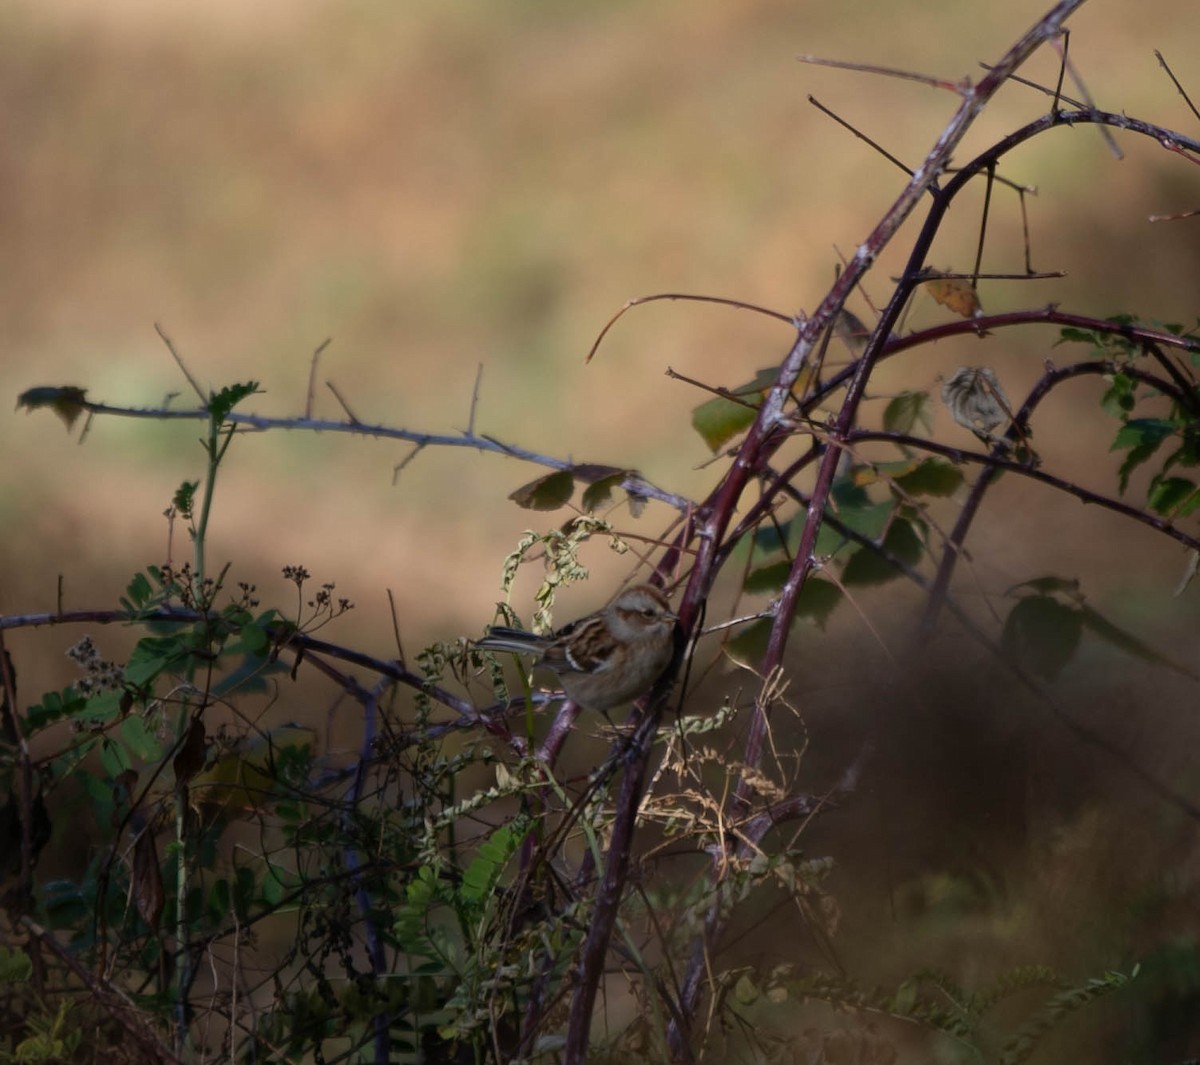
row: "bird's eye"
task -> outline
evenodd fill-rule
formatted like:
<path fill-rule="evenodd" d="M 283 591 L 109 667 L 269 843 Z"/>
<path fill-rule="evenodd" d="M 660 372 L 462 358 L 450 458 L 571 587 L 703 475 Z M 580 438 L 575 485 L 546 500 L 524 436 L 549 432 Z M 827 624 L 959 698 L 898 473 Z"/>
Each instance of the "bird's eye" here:
<path fill-rule="evenodd" d="M 651 620 L 657 616 L 657 612 L 652 608 L 644 608 L 641 612 L 642 617 L 648 620 Z"/>

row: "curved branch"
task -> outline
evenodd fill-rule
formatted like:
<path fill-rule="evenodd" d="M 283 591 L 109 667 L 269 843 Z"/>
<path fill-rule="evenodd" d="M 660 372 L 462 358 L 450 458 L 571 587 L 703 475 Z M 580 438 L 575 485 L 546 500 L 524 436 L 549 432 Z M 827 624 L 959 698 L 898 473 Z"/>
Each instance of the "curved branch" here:
<path fill-rule="evenodd" d="M 274 430 L 305 430 L 324 433 L 346 433 L 374 438 L 398 440 L 414 444 L 418 450 L 428 446 L 469 448 L 482 452 L 503 455 L 559 471 L 572 471 L 584 465 L 504 443 L 488 435 L 465 430 L 458 434 L 427 433 L 351 419 L 337 421 L 304 417 L 271 417 L 231 410 L 224 421 L 247 430 L 263 432 Z M 116 406 L 82 398 L 78 401 L 80 408 L 94 415 L 162 420 L 209 420 L 208 408 L 173 409 L 165 408 L 135 408 Z M 695 504 L 686 498 L 657 487 L 636 474 L 630 472 L 619 486 L 630 494 L 653 499 L 681 511 L 686 511 Z"/>
<path fill-rule="evenodd" d="M 286 625 L 277 623 L 267 627 L 267 631 L 283 645 L 296 650 L 300 656 L 314 652 L 369 669 L 387 679 L 422 692 L 461 716 L 478 717 L 475 707 L 468 701 L 414 673 L 397 660 L 384 660 L 295 631 L 289 631 Z M 132 614 L 123 610 L 83 610 L 0 616 L 0 631 L 50 625 L 88 623 L 99 624 L 125 624 L 133 620 L 185 624 L 216 620 L 220 615 L 188 610 L 161 608 L 157 610 Z M 317 659 L 312 663 L 338 682 L 357 698 L 366 697 L 368 693 L 352 679 L 323 667 Z"/>

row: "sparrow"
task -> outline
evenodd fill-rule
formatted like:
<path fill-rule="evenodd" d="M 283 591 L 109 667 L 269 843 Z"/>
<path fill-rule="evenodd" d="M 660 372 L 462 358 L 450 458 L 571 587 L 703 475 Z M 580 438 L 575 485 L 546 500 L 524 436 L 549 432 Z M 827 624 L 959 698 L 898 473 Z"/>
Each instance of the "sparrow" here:
<path fill-rule="evenodd" d="M 649 690 L 670 664 L 674 654 L 677 618 L 663 593 L 651 585 L 637 585 L 622 592 L 602 609 L 575 621 L 550 634 L 542 635 L 496 625 L 476 645 L 479 649 L 538 655 L 534 667 L 542 666 L 556 674 L 567 696 L 583 707 L 602 712 L 632 701 Z"/>

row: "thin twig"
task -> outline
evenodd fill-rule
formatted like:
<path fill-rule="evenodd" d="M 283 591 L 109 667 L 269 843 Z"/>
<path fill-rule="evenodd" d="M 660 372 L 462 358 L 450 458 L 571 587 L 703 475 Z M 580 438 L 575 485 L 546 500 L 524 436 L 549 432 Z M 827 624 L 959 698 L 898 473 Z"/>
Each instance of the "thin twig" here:
<path fill-rule="evenodd" d="M 329 380 L 325 383 L 337 400 L 345 412 L 350 424 L 357 428 L 362 424 L 358 418 L 353 412 L 333 381 Z"/>
<path fill-rule="evenodd" d="M 1162 54 L 1159 50 L 1155 49 L 1154 53 L 1160 65 L 1167 74 L 1177 90 L 1184 100 L 1195 117 L 1200 121 L 1200 113 L 1197 109 L 1165 60 Z"/>
<path fill-rule="evenodd" d="M 1057 110 L 1057 102 L 1062 101 L 1082 110 L 1085 109 L 1085 103 L 1063 95 L 1059 91 L 1050 89 L 1029 79 L 1014 74 L 1010 77 L 1010 81 L 1033 89 L 1045 95 L 1050 96 L 1055 102 L 1053 110 Z M 993 68 L 989 64 L 981 62 L 979 65 L 984 69 L 989 71 Z M 1061 87 L 1061 67 L 1060 73 L 1059 90 Z"/>
<path fill-rule="evenodd" d="M 1153 223 L 1156 222 L 1180 220 L 1193 217 L 1200 215 L 1200 209 L 1194 209 L 1186 211 L 1167 214 L 1158 214 L 1148 216 L 1148 221 Z"/>
<path fill-rule="evenodd" d="M 398 661 L 402 664 L 407 660 L 403 650 L 395 598 L 392 590 L 388 587 L 387 594 L 397 652 Z"/>
<path fill-rule="evenodd" d="M 752 402 L 724 387 L 718 386 L 712 386 L 683 374 L 679 373 L 669 366 L 664 373 L 667 377 L 690 385 L 715 396 L 754 411 L 758 410 L 759 404 Z"/>
<path fill-rule="evenodd" d="M 882 156 L 911 178 L 913 174 L 912 170 L 874 140 L 835 113 L 810 94 L 807 98 L 810 103 L 827 116 L 873 148 Z"/>
<path fill-rule="evenodd" d="M 466 436 L 473 436 L 475 432 L 476 416 L 480 395 L 483 372 L 483 362 L 478 364 L 469 411 L 468 426 L 466 432 Z"/>
<path fill-rule="evenodd" d="M 1062 35 L 1051 42 L 1052 47 L 1059 53 L 1064 67 L 1070 74 L 1078 90 L 1085 100 L 1088 110 L 1096 110 L 1094 101 L 1081 76 L 1069 56 L 1069 31 L 1065 31 Z M 1099 128 L 1101 134 L 1115 159 L 1120 160 L 1124 158 L 1123 154 L 1110 130 L 1102 123 Z"/>
<path fill-rule="evenodd" d="M 315 400 L 315 384 L 320 356 L 333 340 L 329 337 L 316 347 L 312 354 L 310 362 L 310 369 L 306 396 L 305 417 L 311 418 Z"/>
<path fill-rule="evenodd" d="M 953 92 L 960 96 L 969 96 L 973 90 L 969 79 L 964 79 L 954 82 L 914 72 L 883 66 L 829 59 L 811 55 L 802 54 L 795 57 L 799 62 L 878 75 L 912 81 Z"/>
<path fill-rule="evenodd" d="M 632 308 L 660 300 L 700 302 L 712 303 L 750 311 L 774 318 L 792 326 L 796 324 L 796 317 L 755 304 L 726 297 L 681 293 L 661 293 L 648 296 L 636 297 L 629 300 L 610 318 L 600 331 L 586 357 L 584 362 L 590 362 L 597 352 L 605 337 L 620 318 Z"/>
<path fill-rule="evenodd" d="M 995 178 L 995 164 L 991 164 L 985 169 L 986 177 L 984 201 L 981 212 L 980 226 L 976 256 L 971 278 L 972 290 L 977 289 L 980 278 L 980 269 L 984 252 L 985 240 Z"/>
<path fill-rule="evenodd" d="M 417 456 L 425 447 L 426 443 L 417 443 L 403 460 L 394 466 L 392 483 L 394 487 L 397 483 L 401 473 Z"/>
<path fill-rule="evenodd" d="M 187 368 L 173 342 L 159 323 L 155 322 L 154 327 L 183 374 L 197 395 L 201 403 L 207 403 L 208 398 L 203 390 Z"/>

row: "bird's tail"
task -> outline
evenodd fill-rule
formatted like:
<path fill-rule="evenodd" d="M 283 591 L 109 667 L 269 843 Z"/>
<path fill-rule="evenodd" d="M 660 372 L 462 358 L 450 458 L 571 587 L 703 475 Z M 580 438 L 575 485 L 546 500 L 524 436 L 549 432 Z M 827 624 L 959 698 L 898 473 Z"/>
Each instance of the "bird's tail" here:
<path fill-rule="evenodd" d="M 538 653 L 542 648 L 543 638 L 523 630 L 499 626 L 491 628 L 486 636 L 476 642 L 476 648 L 493 651 L 509 651 L 515 653 Z"/>

